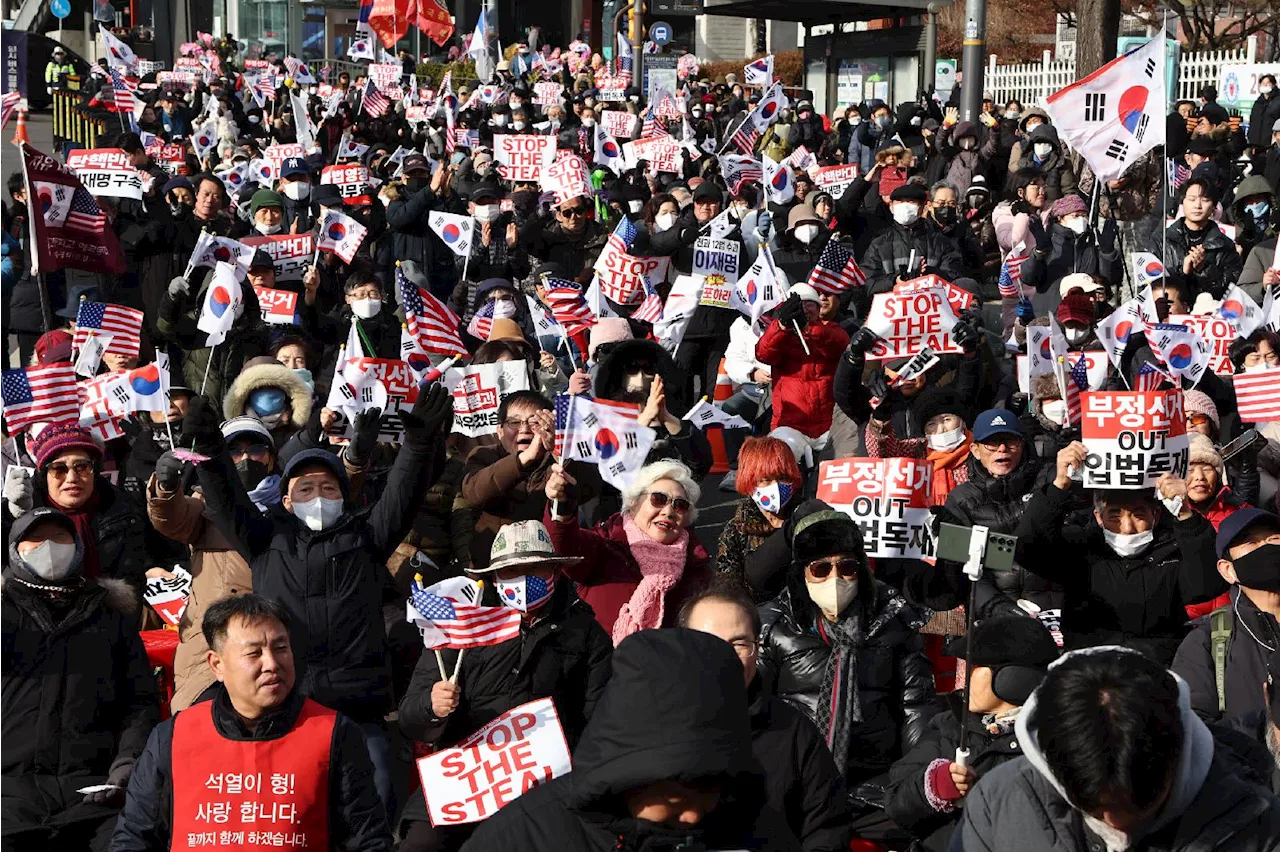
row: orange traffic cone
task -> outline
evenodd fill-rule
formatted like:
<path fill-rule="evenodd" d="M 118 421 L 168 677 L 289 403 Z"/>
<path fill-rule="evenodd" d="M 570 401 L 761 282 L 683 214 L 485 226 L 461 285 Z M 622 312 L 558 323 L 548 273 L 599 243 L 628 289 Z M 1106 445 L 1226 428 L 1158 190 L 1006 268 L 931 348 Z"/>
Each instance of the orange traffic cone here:
<path fill-rule="evenodd" d="M 710 472 L 716 474 L 726 473 L 730 469 L 726 446 L 724 440 L 724 426 L 710 426 L 704 432 L 712 451 L 713 462 Z M 734 391 L 733 384 L 726 371 L 724 358 L 719 364 L 714 393 L 714 400 L 717 404 L 722 403 L 733 395 Z"/>
<path fill-rule="evenodd" d="M 26 109 L 20 109 L 17 113 L 17 122 L 14 138 L 11 140 L 14 145 L 31 144 L 26 125 Z"/>

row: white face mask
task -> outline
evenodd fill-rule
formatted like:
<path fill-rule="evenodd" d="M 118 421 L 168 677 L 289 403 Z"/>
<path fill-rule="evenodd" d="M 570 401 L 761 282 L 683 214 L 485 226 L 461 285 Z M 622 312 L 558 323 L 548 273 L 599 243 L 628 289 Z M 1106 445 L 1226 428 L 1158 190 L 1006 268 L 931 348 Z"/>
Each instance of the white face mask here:
<path fill-rule="evenodd" d="M 43 580 L 51 582 L 57 582 L 67 577 L 71 572 L 71 567 L 77 547 L 73 544 L 64 544 L 47 540 L 21 556 L 21 560 L 31 572 Z"/>
<path fill-rule="evenodd" d="M 1046 158 L 1050 154 L 1053 149 L 1052 143 L 1034 143 L 1033 148 L 1035 156 L 1042 159 Z"/>
<path fill-rule="evenodd" d="M 661 213 L 655 216 L 655 225 L 658 231 L 664 231 L 670 229 L 675 223 L 678 215 L 674 213 Z"/>
<path fill-rule="evenodd" d="M 279 233 L 282 229 L 282 224 L 278 223 L 274 225 L 267 225 L 255 222 L 254 227 L 261 235 L 273 235 Z"/>
<path fill-rule="evenodd" d="M 333 499 L 321 497 L 317 497 L 311 500 L 301 503 L 294 503 L 292 508 L 293 514 L 305 523 L 308 528 L 314 531 L 320 531 L 332 525 L 342 514 L 344 506 L 342 499 Z"/>
<path fill-rule="evenodd" d="M 643 205 L 643 201 L 639 200 L 630 200 L 628 203 L 629 212 L 633 214 L 639 213 Z"/>
<path fill-rule="evenodd" d="M 818 582 L 806 580 L 806 587 L 810 598 L 829 621 L 836 621 L 840 615 L 856 597 L 857 589 L 857 581 L 839 577 L 833 570 L 824 581 Z"/>
<path fill-rule="evenodd" d="M 1053 423 L 1059 425 L 1064 425 L 1067 417 L 1067 404 L 1062 400 L 1051 400 L 1043 403 L 1041 409 L 1044 418 Z"/>
<path fill-rule="evenodd" d="M 1110 548 L 1121 557 L 1131 557 L 1144 551 L 1152 544 L 1154 537 L 1154 531 L 1150 530 L 1140 533 L 1129 535 L 1114 533 L 1104 528 L 1103 533 L 1105 541 Z"/>
<path fill-rule="evenodd" d="M 1064 331 L 1065 337 L 1070 344 L 1079 344 L 1087 338 L 1089 333 L 1089 329 L 1080 329 L 1066 328 Z"/>
<path fill-rule="evenodd" d="M 501 212 L 500 205 L 492 204 L 476 205 L 474 216 L 479 222 L 491 222 L 497 219 Z"/>
<path fill-rule="evenodd" d="M 1087 220 L 1083 217 L 1076 217 L 1064 223 L 1064 226 L 1077 235 L 1082 235 L 1087 228 Z"/>
<path fill-rule="evenodd" d="M 360 299 L 352 302 L 351 307 L 354 314 L 361 319 L 370 319 L 378 315 L 382 307 L 382 301 L 379 299 Z"/>
<path fill-rule="evenodd" d="M 311 188 L 310 184 L 302 181 L 292 181 L 284 185 L 282 189 L 283 194 L 288 198 L 292 200 L 297 201 L 309 198 Z"/>
<path fill-rule="evenodd" d="M 934 434 L 927 435 L 927 443 L 930 448 L 936 451 L 945 452 L 952 450 L 961 445 L 965 439 L 965 430 L 962 426 L 955 429 Z"/>
<path fill-rule="evenodd" d="M 892 214 L 895 221 L 898 225 L 908 226 L 918 220 L 920 212 L 919 206 L 914 204 L 897 204 L 892 207 Z"/>
<path fill-rule="evenodd" d="M 795 238 L 800 242 L 804 244 L 809 244 L 819 235 L 819 226 L 812 224 L 804 224 L 796 227 L 794 231 Z"/>

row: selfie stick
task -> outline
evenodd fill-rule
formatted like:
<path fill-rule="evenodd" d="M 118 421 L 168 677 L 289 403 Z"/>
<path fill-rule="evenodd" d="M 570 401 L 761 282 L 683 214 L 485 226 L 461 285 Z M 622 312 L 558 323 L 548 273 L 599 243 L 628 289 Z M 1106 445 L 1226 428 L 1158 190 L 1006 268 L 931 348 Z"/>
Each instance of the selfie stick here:
<path fill-rule="evenodd" d="M 968 600 L 966 607 L 966 663 L 963 714 L 958 746 L 955 755 L 955 763 L 962 767 L 967 767 L 970 752 L 968 748 L 969 730 L 968 720 L 969 714 L 969 698 L 972 674 L 972 666 L 970 662 L 972 654 L 972 637 L 974 614 L 977 601 L 977 584 L 981 576 L 988 541 L 989 527 L 976 524 L 972 529 L 968 544 L 968 559 L 961 570 L 970 580 Z"/>

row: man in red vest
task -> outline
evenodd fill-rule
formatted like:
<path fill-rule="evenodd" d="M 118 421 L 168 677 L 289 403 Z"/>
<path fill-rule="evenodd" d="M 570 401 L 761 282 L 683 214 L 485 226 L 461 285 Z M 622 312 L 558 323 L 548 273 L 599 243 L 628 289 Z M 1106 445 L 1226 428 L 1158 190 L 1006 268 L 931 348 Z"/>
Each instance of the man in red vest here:
<path fill-rule="evenodd" d="M 392 840 L 363 737 L 355 722 L 297 693 L 286 611 L 275 601 L 252 594 L 218 600 L 206 610 L 202 627 L 209 648 L 207 661 L 220 685 L 211 700 L 197 703 L 155 728 L 136 766 L 110 848 L 114 852 L 275 847 L 290 849 L 338 849 L 350 852 L 390 852 Z"/>

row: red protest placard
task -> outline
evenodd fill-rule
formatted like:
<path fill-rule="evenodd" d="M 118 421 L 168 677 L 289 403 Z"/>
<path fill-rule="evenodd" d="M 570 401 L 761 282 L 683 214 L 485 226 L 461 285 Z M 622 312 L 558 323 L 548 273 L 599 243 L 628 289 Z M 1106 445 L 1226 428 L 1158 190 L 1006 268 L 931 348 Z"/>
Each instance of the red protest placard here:
<path fill-rule="evenodd" d="M 865 551 L 870 556 L 889 558 L 921 558 L 934 556 L 934 544 L 930 531 L 931 464 L 923 460 L 906 458 L 848 458 L 821 462 L 817 497 L 855 520 L 862 529 Z"/>
<path fill-rule="evenodd" d="M 435 753 L 417 761 L 431 822 L 435 826 L 464 824 L 485 819 L 533 787 L 566 773 L 572 768 L 569 751 L 552 699 L 544 698 L 520 706 L 496 718 L 455 748 Z"/>
<path fill-rule="evenodd" d="M 516 182 L 539 182 L 544 171 L 553 165 L 555 157 L 555 137 L 536 135 L 494 135 L 494 159 L 498 163 L 501 175 L 504 179 Z"/>
<path fill-rule="evenodd" d="M 1187 475 L 1188 441 L 1182 390 L 1151 392 L 1112 391 L 1108 392 L 1087 392 L 1081 395 L 1082 411 L 1081 438 L 1088 451 L 1083 474 L 1085 488 L 1112 489 L 1140 489 L 1153 487 L 1163 473 L 1172 473 L 1181 477 Z"/>

